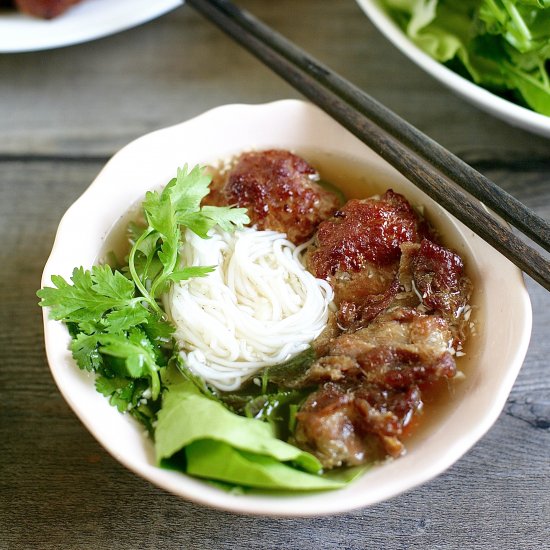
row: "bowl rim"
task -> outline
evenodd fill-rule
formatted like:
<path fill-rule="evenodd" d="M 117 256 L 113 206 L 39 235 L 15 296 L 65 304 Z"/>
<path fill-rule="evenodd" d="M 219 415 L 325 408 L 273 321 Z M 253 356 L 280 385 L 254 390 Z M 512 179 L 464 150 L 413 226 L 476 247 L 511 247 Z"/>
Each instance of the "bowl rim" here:
<path fill-rule="evenodd" d="M 407 57 L 419 66 L 426 72 L 457 94 L 468 100 L 479 108 L 514 126 L 530 131 L 545 137 L 550 137 L 550 117 L 509 101 L 495 94 L 459 75 L 427 54 L 414 43 L 390 17 L 385 9 L 380 4 L 378 0 L 355 0 L 359 5 L 377 29 Z"/>
<path fill-rule="evenodd" d="M 335 495 L 335 492 L 306 494 L 300 493 L 282 497 L 230 494 L 209 486 L 202 481 L 177 472 L 179 483 L 174 487 L 174 473 L 130 456 L 110 446 L 106 433 L 99 433 L 82 407 L 69 390 L 70 381 L 65 377 L 81 375 L 67 349 L 68 333 L 62 323 L 48 319 L 47 309 L 43 311 L 46 351 L 52 375 L 62 395 L 87 429 L 110 454 L 131 471 L 170 492 L 195 502 L 223 510 L 251 515 L 278 517 L 309 517 L 347 512 L 383 501 L 428 481 L 448 468 L 475 444 L 488 430 L 500 414 L 521 366 L 529 344 L 532 322 L 530 300 L 520 271 L 503 258 L 514 287 L 517 291 L 517 345 L 508 363 L 508 368 L 490 404 L 484 411 L 475 427 L 463 435 L 442 451 L 420 475 L 416 475 L 404 485 L 399 478 L 374 494 L 346 494 L 345 498 L 329 497 L 315 501 L 318 495 Z M 301 116 L 305 120 L 321 119 L 339 132 L 349 133 L 315 106 L 299 100 L 284 100 L 260 105 L 231 104 L 215 108 L 185 122 L 147 134 L 128 144 L 112 157 L 91 184 L 67 211 L 60 222 L 50 256 L 45 266 L 41 282 L 42 286 L 50 285 L 50 275 L 61 272 L 57 264 L 62 265 L 68 261 L 63 250 L 64 240 L 73 229 L 72 224 L 80 222 L 79 218 L 86 209 L 87 201 L 114 191 L 109 182 L 108 173 L 114 165 L 134 150 L 190 129 L 198 124 L 210 124 L 218 118 L 230 116 L 242 124 L 244 118 L 254 119 L 269 116 L 293 121 Z M 110 410 L 121 416 L 96 390 L 91 386 L 96 399 L 101 399 Z M 462 225 L 448 214 L 453 225 Z M 111 219 L 111 225 L 104 231 L 109 232 L 113 223 Z M 127 210 L 129 201 L 124 204 Z"/>

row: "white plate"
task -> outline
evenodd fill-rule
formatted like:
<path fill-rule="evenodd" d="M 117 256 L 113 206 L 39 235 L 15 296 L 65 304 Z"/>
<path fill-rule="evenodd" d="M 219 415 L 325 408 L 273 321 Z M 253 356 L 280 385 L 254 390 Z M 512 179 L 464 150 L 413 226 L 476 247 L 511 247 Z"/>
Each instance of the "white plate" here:
<path fill-rule="evenodd" d="M 456 385 L 447 405 L 418 437 L 407 444 L 407 456 L 374 467 L 344 489 L 310 494 L 231 494 L 186 475 L 157 467 L 151 442 L 132 418 L 121 414 L 94 388 L 93 377 L 78 369 L 67 348 L 70 338 L 65 326 L 44 316 L 46 351 L 53 376 L 64 397 L 86 427 L 107 450 L 126 467 L 161 487 L 185 498 L 211 506 L 241 513 L 282 516 L 311 516 L 348 511 L 390 498 L 438 475 L 462 456 L 490 427 L 500 414 L 524 359 L 531 331 L 531 311 L 529 299 L 520 271 L 480 238 L 451 216 L 354 136 L 317 108 L 301 101 L 287 100 L 264 105 L 228 105 L 210 111 L 187 122 L 151 133 L 127 145 L 109 161 L 86 192 L 71 206 L 60 223 L 53 249 L 43 273 L 42 286 L 51 286 L 51 276 L 57 274 L 69 278 L 75 266 L 90 267 L 96 260 L 112 227 L 145 192 L 169 182 L 178 166 L 212 163 L 248 149 L 287 148 L 303 154 L 332 182 L 338 176 L 355 183 L 350 192 L 362 197 L 391 188 L 405 195 L 413 204 L 423 205 L 430 220 L 462 256 L 475 283 L 477 333 L 474 345 L 465 356 L 467 378 Z"/>
<path fill-rule="evenodd" d="M 43 50 L 85 42 L 109 35 L 138 25 L 157 17 L 182 4 L 184 0 L 82 0 L 82 3 L 76 5 L 60 16 L 51 20 L 43 20 L 13 11 L 4 10 L 0 11 L 0 53 L 10 53 Z"/>
<path fill-rule="evenodd" d="M 504 99 L 490 92 L 455 73 L 442 64 L 433 59 L 413 43 L 399 27 L 386 13 L 376 0 L 356 0 L 374 25 L 403 53 L 419 66 L 453 91 L 483 110 L 512 125 L 546 137 L 550 137 L 550 117 L 535 112 Z"/>

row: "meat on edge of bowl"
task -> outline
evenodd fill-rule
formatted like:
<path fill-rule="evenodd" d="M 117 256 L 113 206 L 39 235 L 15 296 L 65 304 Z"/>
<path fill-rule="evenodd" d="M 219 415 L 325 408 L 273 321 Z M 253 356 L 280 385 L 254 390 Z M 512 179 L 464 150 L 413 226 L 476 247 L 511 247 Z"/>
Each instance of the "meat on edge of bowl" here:
<path fill-rule="evenodd" d="M 423 394 L 456 374 L 455 351 L 464 342 L 466 321 L 461 313 L 467 305 L 471 291 L 471 283 L 464 273 L 463 262 L 458 255 L 436 242 L 437 236 L 422 217 L 403 196 L 388 190 L 384 195 L 348 202 L 329 219 L 320 224 L 312 245 L 306 254 L 307 265 L 314 275 L 326 279 L 333 286 L 338 307 L 337 320 L 340 333 L 318 348 L 323 353 L 300 378 L 289 383 L 289 387 L 316 387 L 298 412 L 294 440 L 297 445 L 317 456 L 325 468 L 354 465 L 388 456 L 398 456 L 405 451 L 402 439 L 413 419 L 423 408 Z"/>

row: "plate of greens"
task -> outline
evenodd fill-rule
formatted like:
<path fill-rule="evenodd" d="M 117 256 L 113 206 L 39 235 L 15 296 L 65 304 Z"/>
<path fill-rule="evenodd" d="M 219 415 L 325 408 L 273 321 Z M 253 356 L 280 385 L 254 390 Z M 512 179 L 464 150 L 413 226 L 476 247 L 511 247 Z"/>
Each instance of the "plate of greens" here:
<path fill-rule="evenodd" d="M 375 26 L 398 48 L 420 67 L 476 106 L 513 125 L 544 136 L 550 136 L 550 2 L 546 0 L 468 0 L 457 2 L 450 0 L 356 0 Z"/>

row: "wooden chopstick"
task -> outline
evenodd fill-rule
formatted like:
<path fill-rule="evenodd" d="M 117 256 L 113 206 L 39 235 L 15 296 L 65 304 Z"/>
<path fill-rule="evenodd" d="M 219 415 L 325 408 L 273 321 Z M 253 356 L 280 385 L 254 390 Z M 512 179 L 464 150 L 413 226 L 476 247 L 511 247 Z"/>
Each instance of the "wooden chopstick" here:
<path fill-rule="evenodd" d="M 230 2 L 219 0 L 211 0 L 210 4 L 237 22 L 255 37 L 270 45 L 273 49 L 302 70 L 336 93 L 341 98 L 416 153 L 421 156 L 450 179 L 477 198 L 504 219 L 546 250 L 550 252 L 550 224 L 527 208 L 519 201 L 467 164 L 380 103 L 308 54 L 247 12 L 240 9 Z"/>
<path fill-rule="evenodd" d="M 320 63 L 279 34 L 227 0 L 187 0 L 191 5 L 350 131 L 442 206 L 548 290 L 550 290 L 550 262 L 501 223 L 470 195 L 475 196 L 545 249 L 550 251 L 550 225 L 496 185 L 366 94 Z"/>

